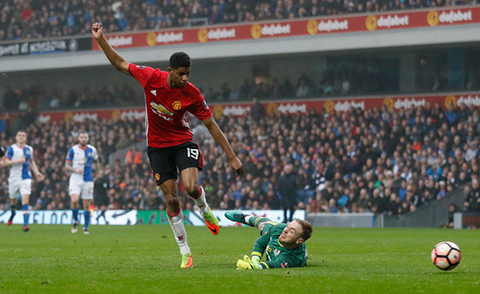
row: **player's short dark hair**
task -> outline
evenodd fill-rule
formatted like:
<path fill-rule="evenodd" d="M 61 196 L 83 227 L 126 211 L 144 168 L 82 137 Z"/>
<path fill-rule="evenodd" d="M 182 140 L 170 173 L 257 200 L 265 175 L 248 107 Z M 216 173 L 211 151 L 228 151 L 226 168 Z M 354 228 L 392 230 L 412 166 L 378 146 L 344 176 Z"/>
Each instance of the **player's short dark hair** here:
<path fill-rule="evenodd" d="M 311 224 L 307 221 L 299 219 L 295 219 L 300 225 L 302 227 L 302 231 L 301 238 L 303 238 L 305 242 L 306 241 L 311 237 L 312 233 L 312 228 Z"/>
<path fill-rule="evenodd" d="M 189 55 L 183 52 L 177 52 L 172 55 L 171 56 L 169 62 L 169 67 L 174 68 L 172 69 L 177 69 L 181 67 L 190 67 L 191 65 L 191 60 Z"/>

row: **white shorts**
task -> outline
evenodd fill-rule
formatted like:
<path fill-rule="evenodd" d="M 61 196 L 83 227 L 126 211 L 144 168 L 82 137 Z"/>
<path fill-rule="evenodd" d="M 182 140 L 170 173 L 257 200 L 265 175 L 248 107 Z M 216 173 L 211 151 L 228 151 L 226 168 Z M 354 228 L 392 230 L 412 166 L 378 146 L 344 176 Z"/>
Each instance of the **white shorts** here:
<path fill-rule="evenodd" d="M 31 193 L 31 189 L 32 179 L 26 179 L 22 180 L 16 180 L 9 182 L 9 197 L 10 199 L 14 199 L 19 197 L 19 195 L 26 195 L 26 194 L 30 195 Z"/>
<path fill-rule="evenodd" d="M 76 195 L 80 195 L 82 199 L 87 199 L 85 200 L 93 199 L 94 182 L 89 182 L 74 180 L 70 179 L 69 184 L 69 195 L 76 194 Z"/>

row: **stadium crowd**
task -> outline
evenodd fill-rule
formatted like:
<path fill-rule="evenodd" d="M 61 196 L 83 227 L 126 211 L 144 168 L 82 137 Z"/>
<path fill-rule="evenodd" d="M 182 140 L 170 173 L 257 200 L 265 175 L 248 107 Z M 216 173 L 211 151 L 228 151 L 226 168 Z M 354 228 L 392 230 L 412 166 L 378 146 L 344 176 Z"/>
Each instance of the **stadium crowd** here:
<path fill-rule="evenodd" d="M 366 110 L 354 109 L 344 113 L 310 111 L 305 115 L 266 115 L 262 105 L 256 103 L 249 115 L 239 118 L 223 116 L 217 120 L 244 165 L 245 174 L 240 178 L 235 175 L 219 146 L 212 139 L 202 124 L 195 119 L 191 120 L 196 140 L 200 147 L 204 158 L 204 168 L 200 175 L 201 182 L 207 193 L 207 198 L 213 209 L 279 209 L 283 205 L 278 181 L 287 163 L 292 163 L 297 195 L 297 208 L 312 212 L 358 212 L 369 211 L 391 215 L 403 214 L 444 196 L 455 188 L 465 186 L 467 209 L 480 210 L 479 163 L 480 110 L 463 106 L 444 110 L 437 104 L 433 106 L 427 102 L 424 107 L 388 111 L 386 107 Z M 120 122 L 87 120 L 83 125 L 71 122 L 47 124 L 33 121 L 21 125 L 28 133 L 27 143 L 34 147 L 37 165 L 47 179 L 34 184 L 30 204 L 33 209 L 68 209 L 70 201 L 67 194 L 68 176 L 64 168 L 66 152 L 75 142 L 79 129 L 85 129 L 90 133 L 91 143 L 98 148 L 102 170 L 95 183 L 95 205 L 104 209 L 165 209 L 163 194 L 156 187 L 144 150 L 135 150 L 132 146 L 144 140 L 144 121 L 130 121 Z M 4 168 L 0 175 L 0 209 L 8 209 L 8 172 Z M 109 156 L 116 151 L 131 148 L 124 159 L 109 163 Z M 192 205 L 180 183 L 183 209 L 192 209 Z M 3 135 L 2 146 L 13 144 L 13 133 Z"/>
<path fill-rule="evenodd" d="M 91 23 L 99 20 L 109 32 L 132 31 L 196 25 L 251 22 L 272 19 L 287 19 L 357 13 L 365 13 L 434 7 L 451 6 L 453 1 L 439 0 L 266 0 L 261 1 L 245 0 L 240 1 L 228 0 L 60 0 L 56 1 L 38 0 L 2 0 L 0 4 L 0 40 L 12 40 L 46 38 L 79 35 L 89 35 Z M 473 0 L 455 1 L 455 5 L 466 5 L 477 4 Z"/>

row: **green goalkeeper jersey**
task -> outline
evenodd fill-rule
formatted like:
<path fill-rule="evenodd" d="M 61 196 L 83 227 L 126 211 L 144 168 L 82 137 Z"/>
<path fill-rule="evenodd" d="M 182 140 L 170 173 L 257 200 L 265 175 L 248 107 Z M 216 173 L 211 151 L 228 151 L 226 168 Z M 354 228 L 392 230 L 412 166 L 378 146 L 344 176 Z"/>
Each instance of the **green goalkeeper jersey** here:
<path fill-rule="evenodd" d="M 261 259 L 264 251 L 266 255 L 266 261 L 259 263 L 262 268 L 277 268 L 300 267 L 304 267 L 307 261 L 308 255 L 306 247 L 304 243 L 299 247 L 294 249 L 287 249 L 281 245 L 278 239 L 282 233 L 287 224 L 266 223 L 262 231 L 262 236 L 257 239 L 252 250 L 252 256 L 259 256 Z"/>

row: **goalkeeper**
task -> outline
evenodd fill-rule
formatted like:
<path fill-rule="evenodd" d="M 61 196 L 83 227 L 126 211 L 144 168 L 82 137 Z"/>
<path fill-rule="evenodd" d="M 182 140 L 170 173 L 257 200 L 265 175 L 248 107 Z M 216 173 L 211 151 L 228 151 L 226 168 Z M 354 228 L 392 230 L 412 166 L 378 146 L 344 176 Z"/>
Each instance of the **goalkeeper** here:
<path fill-rule="evenodd" d="M 238 269 L 262 269 L 277 268 L 302 267 L 306 265 L 308 255 L 305 243 L 310 237 L 312 233 L 312 227 L 307 221 L 296 219 L 288 224 L 281 224 L 273 222 L 268 218 L 251 216 L 238 211 L 230 211 L 225 213 L 226 218 L 232 221 L 241 223 L 258 228 L 261 235 L 256 241 L 253 248 L 251 258 L 246 255 L 243 260 L 239 259 L 236 265 Z M 266 256 L 266 261 L 261 261 L 264 252 Z"/>

